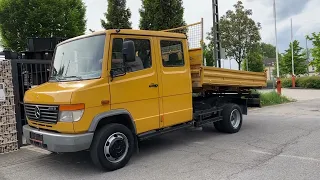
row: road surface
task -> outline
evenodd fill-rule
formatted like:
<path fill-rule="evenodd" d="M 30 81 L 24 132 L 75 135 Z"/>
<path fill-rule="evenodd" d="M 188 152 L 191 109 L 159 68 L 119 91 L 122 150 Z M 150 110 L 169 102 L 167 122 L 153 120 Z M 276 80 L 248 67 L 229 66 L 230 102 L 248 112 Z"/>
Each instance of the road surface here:
<path fill-rule="evenodd" d="M 135 179 L 143 180 L 162 179 L 179 180 L 192 179 L 196 180 L 203 179 L 238 179 L 242 180 L 285 179 L 311 179 L 318 180 L 320 175 L 320 98 L 306 101 L 300 101 L 288 104 L 264 108 L 250 111 L 244 122 L 240 132 L 232 135 L 219 133 L 214 130 L 189 129 L 169 134 L 142 143 L 140 154 L 135 155 L 125 168 L 112 172 L 102 172 L 93 166 L 87 152 L 68 154 L 55 155 L 30 147 L 26 147 L 15 153 L 0 155 L 0 179 L 11 180 L 41 180 L 45 179 L 52 180 L 97 180 L 108 179 L 131 180 Z"/>

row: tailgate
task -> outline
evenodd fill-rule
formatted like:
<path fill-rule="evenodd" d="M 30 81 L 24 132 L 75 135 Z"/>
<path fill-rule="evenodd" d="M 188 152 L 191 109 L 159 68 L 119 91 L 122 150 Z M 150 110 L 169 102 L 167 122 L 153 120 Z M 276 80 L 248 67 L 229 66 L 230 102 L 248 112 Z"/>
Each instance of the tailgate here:
<path fill-rule="evenodd" d="M 206 85 L 225 86 L 247 87 L 253 88 L 266 87 L 267 81 L 266 73 L 264 72 L 252 72 L 236 70 L 225 69 L 213 67 L 203 67 L 202 70 L 202 86 Z"/>
<path fill-rule="evenodd" d="M 189 52 L 191 70 L 192 84 L 193 88 L 202 88 L 206 86 L 212 87 L 214 86 L 219 87 L 217 86 L 230 87 L 241 87 L 250 89 L 251 88 L 259 88 L 267 86 L 267 76 L 265 72 L 252 72 L 226 69 L 213 67 L 203 66 L 202 63 L 203 55 L 201 47 L 196 49 L 190 49 Z"/>

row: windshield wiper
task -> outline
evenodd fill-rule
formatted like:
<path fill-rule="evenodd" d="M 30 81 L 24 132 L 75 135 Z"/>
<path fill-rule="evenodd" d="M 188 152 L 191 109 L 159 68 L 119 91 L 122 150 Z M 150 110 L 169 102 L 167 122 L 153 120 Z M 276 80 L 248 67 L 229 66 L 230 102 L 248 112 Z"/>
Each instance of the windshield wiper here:
<path fill-rule="evenodd" d="M 61 79 L 56 76 L 53 76 L 49 78 L 49 80 L 53 80 L 58 81 Z"/>
<path fill-rule="evenodd" d="M 66 78 L 64 79 L 69 78 L 75 78 L 79 80 L 83 80 L 83 78 L 79 76 L 65 76 L 62 78 Z"/>

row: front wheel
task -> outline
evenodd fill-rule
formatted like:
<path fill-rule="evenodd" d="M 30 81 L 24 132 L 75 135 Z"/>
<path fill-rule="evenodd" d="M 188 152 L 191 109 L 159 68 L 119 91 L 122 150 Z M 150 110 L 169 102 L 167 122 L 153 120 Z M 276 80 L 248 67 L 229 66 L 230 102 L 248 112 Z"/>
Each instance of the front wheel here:
<path fill-rule="evenodd" d="M 241 129 L 243 117 L 241 108 L 236 104 L 226 104 L 223 109 L 222 114 L 223 120 L 218 122 L 215 126 L 216 127 L 218 131 L 220 131 L 228 133 L 236 133 Z"/>
<path fill-rule="evenodd" d="M 132 133 L 126 126 L 119 124 L 108 124 L 99 130 L 95 136 L 90 150 L 91 158 L 94 164 L 99 167 L 108 171 L 111 171 L 119 169 L 125 166 L 129 161 L 133 153 L 134 149 L 134 137 Z"/>

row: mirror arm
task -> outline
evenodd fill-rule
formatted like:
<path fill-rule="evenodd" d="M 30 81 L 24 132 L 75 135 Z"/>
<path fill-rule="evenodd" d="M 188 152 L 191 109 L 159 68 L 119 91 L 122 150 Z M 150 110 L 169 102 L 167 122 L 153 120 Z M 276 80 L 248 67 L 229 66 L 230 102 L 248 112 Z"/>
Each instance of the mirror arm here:
<path fill-rule="evenodd" d="M 114 72 L 111 68 L 110 72 L 111 82 L 113 81 L 114 77 Z"/>

